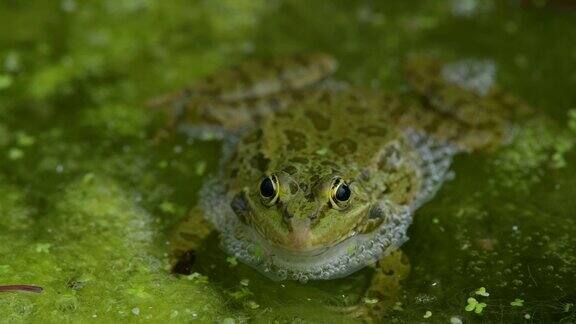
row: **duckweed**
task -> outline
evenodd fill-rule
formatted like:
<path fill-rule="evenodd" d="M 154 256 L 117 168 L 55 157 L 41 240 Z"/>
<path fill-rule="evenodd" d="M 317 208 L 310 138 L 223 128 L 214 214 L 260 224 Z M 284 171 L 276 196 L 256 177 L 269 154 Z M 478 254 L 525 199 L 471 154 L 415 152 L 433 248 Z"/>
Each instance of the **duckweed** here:
<path fill-rule="evenodd" d="M 512 306 L 515 307 L 522 307 L 524 304 L 524 300 L 517 298 L 509 304 Z"/>
<path fill-rule="evenodd" d="M 465 309 L 468 312 L 473 312 L 480 315 L 483 311 L 486 306 L 487 308 L 487 304 L 482 302 L 478 302 L 475 298 L 470 297 L 469 299 L 468 297 L 467 303 L 468 303 Z"/>

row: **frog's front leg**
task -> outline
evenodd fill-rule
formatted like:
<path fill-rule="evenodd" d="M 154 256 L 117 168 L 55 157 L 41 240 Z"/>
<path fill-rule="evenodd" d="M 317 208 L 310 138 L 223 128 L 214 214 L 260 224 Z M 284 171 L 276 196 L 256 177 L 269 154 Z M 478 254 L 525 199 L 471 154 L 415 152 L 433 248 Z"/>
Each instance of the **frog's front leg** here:
<path fill-rule="evenodd" d="M 177 226 L 170 240 L 172 272 L 178 274 L 189 275 L 191 272 L 191 267 L 195 260 L 197 250 L 206 238 L 213 230 L 212 226 L 203 216 L 203 211 L 198 205 L 190 210 L 185 220 Z"/>
<path fill-rule="evenodd" d="M 340 310 L 356 318 L 360 318 L 369 323 L 374 322 L 378 322 L 395 305 L 399 298 L 402 288 L 401 282 L 408 277 L 410 270 L 409 260 L 402 251 L 398 250 L 378 261 L 375 265 L 375 272 L 372 277 L 370 285 L 365 293 L 363 298 L 359 301 L 359 304 Z"/>
<path fill-rule="evenodd" d="M 296 55 L 274 60 L 259 60 L 249 61 L 233 67 L 222 70 L 199 81 L 195 85 L 177 93 L 153 101 L 148 105 L 162 107 L 172 107 L 171 120 L 172 126 L 184 123 L 198 126 L 212 128 L 221 128 L 227 131 L 233 131 L 255 122 L 269 114 L 284 108 L 295 98 L 294 93 L 317 84 L 329 76 L 335 71 L 337 64 L 333 58 L 324 54 L 310 54 L 308 55 Z"/>

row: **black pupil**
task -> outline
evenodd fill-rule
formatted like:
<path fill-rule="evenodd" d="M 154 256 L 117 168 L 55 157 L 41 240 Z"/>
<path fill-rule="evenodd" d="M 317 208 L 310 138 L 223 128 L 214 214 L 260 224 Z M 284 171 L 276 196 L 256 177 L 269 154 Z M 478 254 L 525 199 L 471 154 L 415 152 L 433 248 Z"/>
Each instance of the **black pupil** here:
<path fill-rule="evenodd" d="M 262 196 L 268 198 L 274 197 L 275 193 L 274 184 L 270 178 L 266 178 L 261 182 L 260 187 L 260 191 Z"/>
<path fill-rule="evenodd" d="M 350 198 L 351 194 L 350 188 L 345 184 L 341 184 L 338 188 L 335 195 L 335 198 L 340 201 L 346 201 Z"/>

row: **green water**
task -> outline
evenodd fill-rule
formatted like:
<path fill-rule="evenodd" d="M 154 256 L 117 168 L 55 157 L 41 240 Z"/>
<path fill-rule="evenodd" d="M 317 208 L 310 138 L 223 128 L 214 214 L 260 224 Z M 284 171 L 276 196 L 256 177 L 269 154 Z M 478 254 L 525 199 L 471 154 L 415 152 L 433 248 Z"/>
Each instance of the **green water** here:
<path fill-rule="evenodd" d="M 519 126 L 514 143 L 492 154 L 461 156 L 454 162 L 455 179 L 445 184 L 436 198 L 419 211 L 404 249 L 413 267 L 398 304 L 386 320 L 447 323 L 456 317 L 466 322 L 576 321 L 576 150 L 572 149 L 576 134 L 576 8 L 566 1 L 240 1 L 155 1 L 149 0 L 101 1 L 31 1 L 1 0 L 0 5 L 0 285 L 22 283 L 43 286 L 44 293 L 0 293 L 0 321 L 15 322 L 114 320 L 260 322 L 352 321 L 327 307 L 354 304 L 368 284 L 370 269 L 341 280 L 305 284 L 271 282 L 245 266 L 232 262 L 217 246 L 217 237 L 211 237 L 201 252 L 194 270 L 204 275 L 181 279 L 169 275 L 166 243 L 169 233 L 196 201 L 199 187 L 212 171 L 219 154 L 219 143 L 191 141 L 180 135 L 157 147 L 150 138 L 162 124 L 161 118 L 143 107 L 147 99 L 181 87 L 223 66 L 252 57 L 272 57 L 296 52 L 321 51 L 333 54 L 341 63 L 337 79 L 393 91 L 403 89 L 402 60 L 411 52 L 431 52 L 448 60 L 471 58 L 494 60 L 500 85 L 537 109 L 539 116 Z M 465 310 L 469 296 L 486 305 L 479 314 Z M 474 293 L 483 286 L 490 296 Z"/>

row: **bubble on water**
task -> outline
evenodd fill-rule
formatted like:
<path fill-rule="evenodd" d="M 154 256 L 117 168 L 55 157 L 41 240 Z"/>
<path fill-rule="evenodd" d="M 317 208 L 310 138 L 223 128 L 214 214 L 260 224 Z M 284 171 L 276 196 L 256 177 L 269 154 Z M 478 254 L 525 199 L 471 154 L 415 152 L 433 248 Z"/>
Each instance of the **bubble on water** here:
<path fill-rule="evenodd" d="M 280 280 L 284 280 L 288 278 L 288 272 L 286 270 L 282 269 L 281 268 L 278 272 L 278 276 Z"/>
<path fill-rule="evenodd" d="M 450 318 L 450 324 L 462 324 L 463 322 L 459 317 L 455 316 L 454 316 Z"/>

